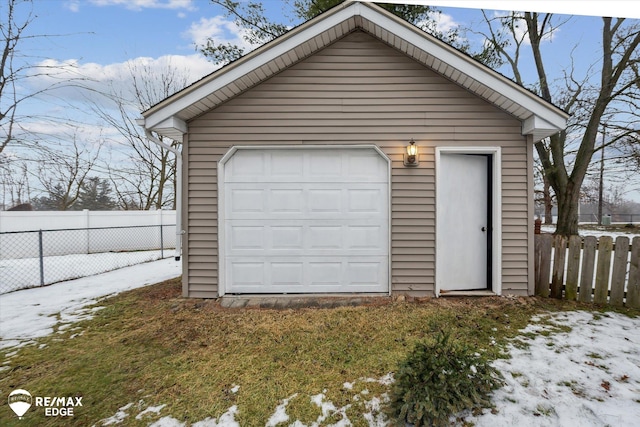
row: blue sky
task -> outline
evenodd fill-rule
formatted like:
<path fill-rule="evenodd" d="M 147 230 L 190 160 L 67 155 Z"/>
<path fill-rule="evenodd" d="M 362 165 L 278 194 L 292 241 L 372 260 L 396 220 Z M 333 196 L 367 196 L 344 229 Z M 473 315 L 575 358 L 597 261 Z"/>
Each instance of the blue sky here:
<path fill-rule="evenodd" d="M 218 68 L 197 52 L 196 45 L 213 35 L 218 43 L 228 41 L 242 43 L 241 33 L 219 7 L 213 5 L 207 0 L 34 0 L 32 12 L 35 18 L 29 28 L 29 34 L 49 36 L 23 40 L 21 53 L 29 56 L 31 61 L 56 66 L 69 64 L 69 75 L 82 75 L 90 79 L 93 90 L 104 90 L 108 87 L 125 87 L 129 82 L 128 63 L 145 63 L 152 69 L 168 62 L 184 69 L 192 82 Z M 557 60 L 548 62 L 549 66 L 563 67 L 571 47 L 579 45 L 573 56 L 581 69 L 585 70 L 596 61 L 599 49 L 601 20 L 593 15 L 570 19 L 545 45 L 545 53 Z M 603 13 L 603 8 L 612 14 L 633 16 L 640 12 L 627 10 L 636 2 L 626 1 L 549 1 L 434 0 L 430 4 L 510 9 L 538 8 L 542 11 L 559 11 L 596 15 Z M 68 88 L 51 97 L 24 104 L 22 114 L 29 115 L 66 116 L 73 115 L 74 119 L 87 122 L 84 134 L 104 134 L 105 130 L 82 106 L 88 96 L 75 88 Z M 443 12 L 440 23 L 443 28 L 457 24 L 468 25 L 481 19 L 477 9 L 468 9 L 461 7 L 439 7 Z M 269 16 L 280 19 L 287 8 L 283 1 L 265 0 L 264 4 Z M 46 86 L 51 79 L 31 79 L 32 89 Z M 51 128 L 50 124 L 34 120 L 29 124 L 34 130 Z M 80 112 L 70 112 L 69 104 L 79 108 Z M 468 37 L 480 43 L 479 37 L 468 33 Z M 640 191 L 636 191 L 632 198 L 640 200 Z M 503 73 L 510 76 L 509 71 L 504 68 Z M 405 0 L 415 3 L 421 0 Z"/>
<path fill-rule="evenodd" d="M 175 55 L 191 57 L 197 56 L 196 43 L 200 43 L 210 36 L 215 36 L 217 40 L 240 40 L 240 34 L 218 6 L 212 4 L 207 0 L 35 0 L 33 11 L 36 18 L 29 27 L 32 34 L 51 35 L 47 39 L 39 38 L 34 40 L 35 45 L 25 48 L 42 58 L 51 58 L 59 61 L 74 60 L 81 64 L 95 63 L 103 66 L 121 63 L 139 57 L 157 58 L 168 55 Z M 598 42 L 598 32 L 593 30 L 593 26 L 599 24 L 598 19 L 585 17 L 570 23 L 560 31 L 567 31 L 553 42 L 560 45 L 565 39 L 572 43 L 580 39 L 585 45 Z M 441 7 L 443 11 L 443 25 L 458 23 L 464 24 L 480 19 L 476 9 Z M 553 9 L 548 1 L 527 2 L 523 1 L 495 1 L 485 0 L 465 1 L 459 0 L 435 1 L 431 4 L 492 6 L 504 4 L 517 5 L 538 4 L 540 9 Z M 580 4 L 575 10 L 584 13 L 596 13 L 600 10 L 589 1 L 556 1 L 554 5 L 563 4 L 569 6 Z M 277 20 L 286 8 L 282 1 L 266 0 L 264 4 L 268 14 Z M 571 33 L 571 37 L 564 37 L 567 32 Z M 416 3 L 421 0 L 405 0 Z"/>
<path fill-rule="evenodd" d="M 189 55 L 195 53 L 194 43 L 221 30 L 228 39 L 233 37 L 225 23 L 222 9 L 206 0 L 34 0 L 33 12 L 37 16 L 30 28 L 34 34 L 56 35 L 51 39 L 42 55 L 61 59 L 76 59 L 104 64 L 119 62 L 139 56 L 157 57 L 168 54 Z M 467 1 L 459 0 L 433 0 L 430 4 L 457 6 L 440 8 L 454 21 L 462 23 L 477 16 L 477 10 L 456 7 L 461 5 L 482 7 L 503 5 L 520 6 L 536 5 L 539 10 L 571 11 L 575 14 L 597 14 L 603 10 L 596 4 L 607 4 L 607 11 L 630 16 L 638 12 L 621 9 L 617 4 L 634 2 L 553 1 L 502 1 L 480 0 Z M 283 1 L 276 0 L 264 0 L 264 4 L 268 14 L 277 19 L 287 9 Z M 593 34 L 592 27 L 582 25 L 585 34 Z M 420 0 L 402 0 L 408 3 L 425 3 Z M 571 31 L 582 32 L 574 26 Z"/>

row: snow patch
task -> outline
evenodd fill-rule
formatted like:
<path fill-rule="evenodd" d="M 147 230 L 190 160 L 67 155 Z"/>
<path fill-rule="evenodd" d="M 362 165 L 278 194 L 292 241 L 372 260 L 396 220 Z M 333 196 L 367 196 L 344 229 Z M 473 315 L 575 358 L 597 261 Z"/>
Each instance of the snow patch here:
<path fill-rule="evenodd" d="M 157 415 L 166 405 L 167 404 L 163 404 L 153 407 L 155 406 L 150 406 L 138 414 L 135 418 L 136 420 L 140 420 L 144 417 L 143 416 L 150 413 L 155 414 Z"/>
<path fill-rule="evenodd" d="M 59 283 L 44 287 L 27 289 L 0 295 L 0 349 L 11 347 L 18 348 L 31 343 L 33 339 L 50 335 L 57 325 L 71 323 L 90 318 L 103 307 L 85 309 L 86 306 L 95 304 L 101 299 L 125 291 L 157 283 L 180 276 L 182 263 L 169 259 L 159 261 L 137 265 L 89 277 Z"/>
<path fill-rule="evenodd" d="M 362 416 L 367 422 L 370 427 L 384 427 L 388 425 L 388 419 L 384 412 L 381 412 L 383 405 L 389 402 L 389 397 L 387 393 L 383 393 L 380 398 L 374 397 L 370 400 L 364 402 L 365 407 L 368 412 L 364 413 Z"/>
<path fill-rule="evenodd" d="M 234 406 L 232 406 L 217 420 L 213 418 L 207 418 L 201 421 L 195 423 L 190 427 L 240 427 L 239 423 L 235 420 L 235 416 L 238 412 L 238 408 L 235 404 Z"/>
<path fill-rule="evenodd" d="M 178 420 L 172 417 L 168 416 L 164 417 L 149 425 L 149 427 L 184 427 L 187 425 L 184 423 L 182 423 Z"/>
<path fill-rule="evenodd" d="M 111 417 L 101 420 L 100 419 L 101 426 L 105 426 L 122 423 L 124 419 L 128 416 L 127 410 L 133 406 L 133 402 L 119 408 L 117 412 Z"/>
<path fill-rule="evenodd" d="M 640 351 L 640 336 L 637 332 L 640 327 L 640 319 L 627 317 L 616 313 L 597 313 L 577 311 L 536 317 L 537 321 L 550 321 L 554 324 L 531 324 L 522 333 L 532 333 L 537 335 L 527 340 L 528 347 L 509 345 L 510 360 L 499 359 L 492 364 L 503 373 L 506 385 L 493 393 L 493 400 L 497 411 L 488 411 L 477 417 L 469 416 L 465 419 L 477 426 L 505 427 L 509 426 L 530 427 L 545 425 L 579 425 L 583 427 L 593 427 L 605 425 L 633 425 L 640 417 Z M 571 326 L 571 332 L 555 332 L 547 336 L 539 333 L 553 329 L 555 324 Z"/>
<path fill-rule="evenodd" d="M 286 412 L 286 408 L 291 400 L 297 396 L 297 393 L 283 400 L 282 403 L 277 406 L 275 411 L 273 415 L 269 419 L 264 427 L 274 427 L 278 424 L 287 422 L 289 420 L 289 416 Z"/>

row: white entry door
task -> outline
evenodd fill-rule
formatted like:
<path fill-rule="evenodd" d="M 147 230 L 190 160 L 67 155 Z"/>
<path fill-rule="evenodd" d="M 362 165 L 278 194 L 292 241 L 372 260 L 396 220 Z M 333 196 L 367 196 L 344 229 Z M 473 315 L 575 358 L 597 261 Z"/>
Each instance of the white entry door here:
<path fill-rule="evenodd" d="M 224 233 L 223 252 L 225 293 L 312 293 L 389 292 L 388 163 L 374 148 L 345 149 L 328 148 L 253 149 L 238 149 L 224 166 L 223 211 Z"/>
<path fill-rule="evenodd" d="M 440 157 L 438 177 L 437 242 L 437 278 L 441 292 L 456 290 L 486 290 L 491 282 L 491 267 L 490 252 L 491 248 L 490 179 L 489 167 L 492 156 L 484 154 L 472 154 L 442 153 Z"/>

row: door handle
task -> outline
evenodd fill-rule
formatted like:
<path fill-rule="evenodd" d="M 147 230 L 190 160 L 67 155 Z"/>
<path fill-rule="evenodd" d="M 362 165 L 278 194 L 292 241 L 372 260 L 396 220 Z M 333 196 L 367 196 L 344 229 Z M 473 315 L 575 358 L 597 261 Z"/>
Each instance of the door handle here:
<path fill-rule="evenodd" d="M 482 232 L 485 232 L 486 231 L 486 227 L 483 226 L 481 229 Z"/>

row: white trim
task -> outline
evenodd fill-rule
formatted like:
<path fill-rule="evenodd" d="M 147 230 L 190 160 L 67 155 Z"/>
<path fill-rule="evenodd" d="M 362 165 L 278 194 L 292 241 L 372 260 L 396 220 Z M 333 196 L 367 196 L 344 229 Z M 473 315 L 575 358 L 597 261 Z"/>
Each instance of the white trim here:
<path fill-rule="evenodd" d="M 183 134 L 187 132 L 188 128 L 186 122 L 180 119 L 175 116 L 172 116 L 155 125 L 156 128 L 169 128 L 174 129 L 179 132 Z"/>
<path fill-rule="evenodd" d="M 551 136 L 559 132 L 559 131 L 553 124 L 542 118 L 534 114 L 533 114 L 522 122 L 522 126 L 521 135 L 532 135 L 536 141 L 545 138 L 543 137 Z"/>
<path fill-rule="evenodd" d="M 224 170 L 226 164 L 238 150 L 289 150 L 312 149 L 374 149 L 387 163 L 387 182 L 388 230 L 388 290 L 387 294 L 391 296 L 391 289 L 392 285 L 391 278 L 391 195 L 391 160 L 378 146 L 371 144 L 360 144 L 320 145 L 316 144 L 314 145 L 265 145 L 233 146 L 225 153 L 218 163 L 218 173 L 217 177 L 218 193 L 217 199 L 218 209 L 218 294 L 219 298 L 226 294 L 225 284 L 224 257 L 225 237 L 224 232 L 225 228 L 224 223 L 225 219 L 224 200 Z"/>
<path fill-rule="evenodd" d="M 436 247 L 435 256 L 436 260 L 435 283 L 435 293 L 436 297 L 440 296 L 441 285 L 438 272 L 439 265 L 442 261 L 438 259 L 439 248 L 441 239 L 446 237 L 440 236 L 438 230 L 438 212 L 441 211 L 440 205 L 442 199 L 439 195 L 441 186 L 440 173 L 441 154 L 446 153 L 473 154 L 491 154 L 493 159 L 492 166 L 492 184 L 493 188 L 492 213 L 492 272 L 493 270 L 491 289 L 496 295 L 502 295 L 502 210 L 501 147 L 436 147 L 435 152 L 435 169 L 436 191 L 435 195 L 436 209 Z"/>

